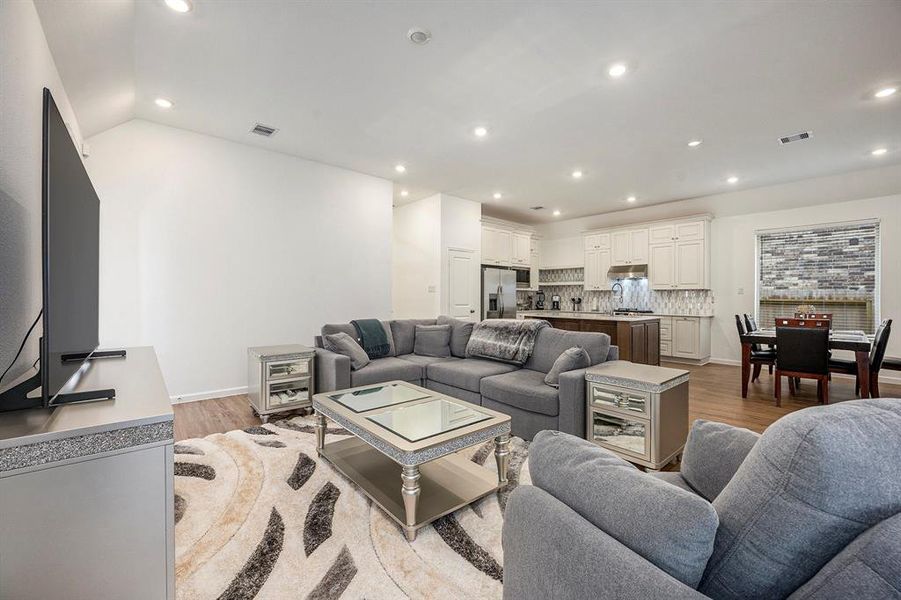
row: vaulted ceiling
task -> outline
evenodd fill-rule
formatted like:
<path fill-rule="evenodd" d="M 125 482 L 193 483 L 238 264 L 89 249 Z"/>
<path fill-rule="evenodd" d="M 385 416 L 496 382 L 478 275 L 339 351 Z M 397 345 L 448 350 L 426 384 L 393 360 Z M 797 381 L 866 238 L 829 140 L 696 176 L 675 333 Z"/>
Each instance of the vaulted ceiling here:
<path fill-rule="evenodd" d="M 471 2 L 306 2 L 193 0 L 192 12 L 175 13 L 161 0 L 36 0 L 54 58 L 86 137 L 136 117 L 327 163 L 395 180 L 398 203 L 439 191 L 482 202 L 486 213 L 529 222 L 543 222 L 901 162 L 901 92 L 882 100 L 872 97 L 876 90 L 901 83 L 901 2 Z M 418 46 L 407 38 L 411 27 L 430 30 L 432 41 Z M 279 129 L 270 139 L 248 133 L 257 121 Z M 780 146 L 779 136 L 812 130 L 811 139 Z M 626 75 L 612 79 L 607 69 L 617 62 L 629 66 Z M 153 104 L 159 96 L 175 104 L 166 111 Z M 488 128 L 482 139 L 472 133 L 477 125 Z M 694 138 L 704 140 L 696 149 L 686 146 Z M 883 146 L 888 152 L 874 157 L 870 151 Z"/>

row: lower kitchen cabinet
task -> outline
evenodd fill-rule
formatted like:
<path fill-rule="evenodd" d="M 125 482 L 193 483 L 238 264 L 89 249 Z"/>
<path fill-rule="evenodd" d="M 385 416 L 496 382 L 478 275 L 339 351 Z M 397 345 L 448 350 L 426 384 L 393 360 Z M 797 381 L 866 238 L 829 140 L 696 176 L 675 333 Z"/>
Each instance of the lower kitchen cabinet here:
<path fill-rule="evenodd" d="M 665 357 L 676 360 L 684 359 L 689 362 L 706 363 L 710 357 L 710 325 L 711 319 L 707 317 L 684 317 L 674 316 L 660 318 L 660 354 Z"/>

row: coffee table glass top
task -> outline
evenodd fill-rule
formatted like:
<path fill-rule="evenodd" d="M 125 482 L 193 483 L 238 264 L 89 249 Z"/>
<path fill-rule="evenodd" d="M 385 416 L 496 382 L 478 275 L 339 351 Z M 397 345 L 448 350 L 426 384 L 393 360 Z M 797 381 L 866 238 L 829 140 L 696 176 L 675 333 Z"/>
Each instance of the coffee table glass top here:
<path fill-rule="evenodd" d="M 365 417 L 371 421 L 410 442 L 415 442 L 490 419 L 492 416 L 465 405 L 441 398 L 406 406 L 396 407 Z"/>
<path fill-rule="evenodd" d="M 353 390 L 338 394 L 333 394 L 328 397 L 353 411 L 358 413 L 403 403 L 427 397 L 431 394 L 427 390 L 395 384 L 387 384 L 385 385 L 357 390 Z"/>

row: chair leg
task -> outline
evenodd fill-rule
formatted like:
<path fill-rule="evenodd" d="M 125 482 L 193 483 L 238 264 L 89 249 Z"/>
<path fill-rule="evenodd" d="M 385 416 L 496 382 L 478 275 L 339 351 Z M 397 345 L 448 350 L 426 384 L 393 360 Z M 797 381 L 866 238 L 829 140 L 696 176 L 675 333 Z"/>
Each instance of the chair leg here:
<path fill-rule="evenodd" d="M 789 391 L 792 396 L 796 395 L 797 393 L 796 379 L 794 377 L 790 377 L 788 378 L 789 386 Z"/>
<path fill-rule="evenodd" d="M 817 379 L 817 398 L 819 403 L 823 404 L 823 399 L 824 379 Z"/>
<path fill-rule="evenodd" d="M 761 371 L 762 365 L 758 363 L 753 366 L 752 381 L 752 382 L 758 379 Z"/>
<path fill-rule="evenodd" d="M 829 381 L 822 381 L 822 401 L 824 405 L 829 405 Z"/>
<path fill-rule="evenodd" d="M 781 373 L 776 369 L 776 376 L 775 380 L 774 393 L 777 407 L 781 407 Z"/>
<path fill-rule="evenodd" d="M 878 372 L 872 372 L 870 379 L 870 388 L 871 392 L 870 395 L 871 398 L 879 398 Z"/>
<path fill-rule="evenodd" d="M 774 366 L 773 364 L 769 364 L 768 367 L 768 371 L 770 375 L 772 375 L 774 371 Z"/>
<path fill-rule="evenodd" d="M 860 393 L 860 382 L 859 377 L 855 377 L 855 395 L 859 397 Z"/>

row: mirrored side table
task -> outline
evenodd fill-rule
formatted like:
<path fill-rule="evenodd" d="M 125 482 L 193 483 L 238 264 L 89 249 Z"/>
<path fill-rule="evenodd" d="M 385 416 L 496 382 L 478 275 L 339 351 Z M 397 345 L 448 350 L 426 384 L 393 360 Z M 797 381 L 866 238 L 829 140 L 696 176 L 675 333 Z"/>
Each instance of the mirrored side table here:
<path fill-rule="evenodd" d="M 252 410 L 266 424 L 271 414 L 311 408 L 314 385 L 314 368 L 315 352 L 313 348 L 301 345 L 278 345 L 248 348 L 248 394 Z"/>

